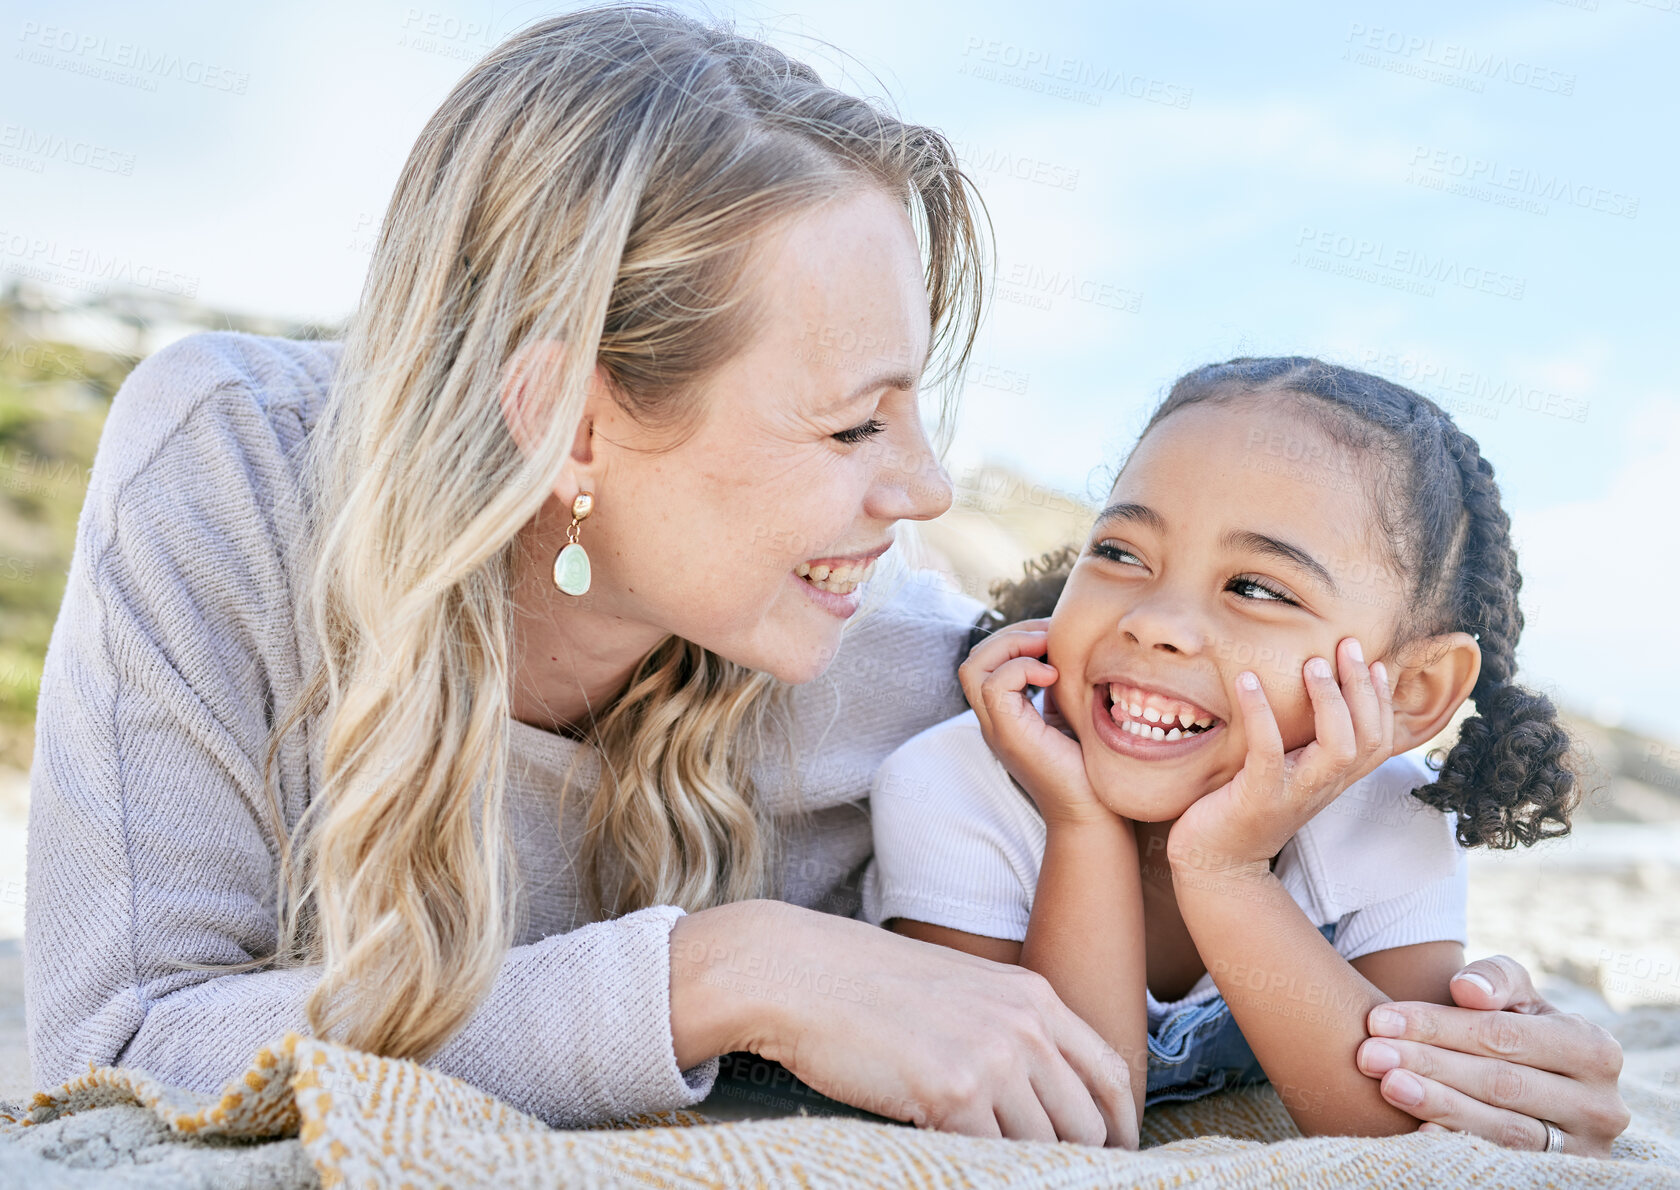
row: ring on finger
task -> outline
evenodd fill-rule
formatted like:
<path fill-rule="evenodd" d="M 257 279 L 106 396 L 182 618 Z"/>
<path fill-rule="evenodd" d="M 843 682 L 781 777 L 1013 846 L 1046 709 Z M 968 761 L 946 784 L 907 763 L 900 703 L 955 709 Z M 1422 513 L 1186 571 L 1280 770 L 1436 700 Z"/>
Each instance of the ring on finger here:
<path fill-rule="evenodd" d="M 1563 1150 L 1563 1131 L 1551 1122 L 1546 1120 L 1539 1120 L 1546 1130 L 1546 1142 L 1544 1151 L 1548 1153 L 1557 1153 Z"/>

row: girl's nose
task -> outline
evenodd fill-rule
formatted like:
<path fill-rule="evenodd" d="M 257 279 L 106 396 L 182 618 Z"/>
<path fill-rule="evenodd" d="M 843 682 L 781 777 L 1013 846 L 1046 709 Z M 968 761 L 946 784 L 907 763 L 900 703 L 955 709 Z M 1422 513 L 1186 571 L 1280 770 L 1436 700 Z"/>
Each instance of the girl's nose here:
<path fill-rule="evenodd" d="M 1199 654 L 1205 646 L 1208 637 L 1199 619 L 1185 603 L 1154 595 L 1134 605 L 1118 620 L 1118 630 L 1143 647 L 1192 656 Z"/>

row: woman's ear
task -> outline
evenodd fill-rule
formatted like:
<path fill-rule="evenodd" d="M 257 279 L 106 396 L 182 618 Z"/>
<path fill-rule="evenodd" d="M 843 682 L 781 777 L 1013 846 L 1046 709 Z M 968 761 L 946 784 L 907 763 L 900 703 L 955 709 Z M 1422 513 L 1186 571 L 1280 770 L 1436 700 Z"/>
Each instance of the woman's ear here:
<path fill-rule="evenodd" d="M 1413 641 L 1398 651 L 1391 663 L 1394 667 L 1392 699 L 1395 723 L 1395 753 L 1416 747 L 1440 733 L 1474 688 L 1481 669 L 1481 654 L 1476 638 L 1465 632 L 1453 632 Z"/>
<path fill-rule="evenodd" d="M 548 420 L 555 415 L 552 397 L 558 390 L 565 353 L 563 344 L 552 340 L 539 340 L 522 346 L 505 367 L 499 396 L 504 419 L 519 449 L 528 456 L 535 450 Z M 595 422 L 603 403 L 611 404 L 610 384 L 602 369 L 598 368 L 592 378 L 570 452 L 571 463 L 587 467 L 595 462 Z"/>

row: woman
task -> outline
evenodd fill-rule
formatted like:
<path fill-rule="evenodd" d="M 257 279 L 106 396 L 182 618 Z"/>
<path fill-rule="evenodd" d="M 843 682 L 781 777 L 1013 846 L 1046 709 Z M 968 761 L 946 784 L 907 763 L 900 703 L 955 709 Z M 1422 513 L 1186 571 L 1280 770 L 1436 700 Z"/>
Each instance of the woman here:
<path fill-rule="evenodd" d="M 118 1060 L 187 1086 L 213 1088 L 284 1028 L 304 1029 L 455 1074 L 558 1126 L 697 1102 L 726 1051 L 770 1055 L 826 1094 L 919 1124 L 978 1134 L 1136 1144 L 1124 1064 L 1032 974 L 902 939 L 852 920 L 869 836 L 864 794 L 875 765 L 902 740 L 963 707 L 953 662 L 979 607 L 893 566 L 895 526 L 942 513 L 951 493 L 919 418 L 917 390 L 931 355 L 940 380 L 961 375 L 979 308 L 981 243 L 965 183 L 943 138 L 833 90 L 777 50 L 656 9 L 612 6 L 543 21 L 495 49 L 459 84 L 421 134 L 399 181 L 345 347 L 215 334 L 185 340 L 140 366 L 112 406 L 42 687 L 32 799 L 27 992 L 35 1077 L 51 1082 Z M 1426 1072 L 1418 1118 L 1495 1135 L 1513 1113 L 1556 1121 L 1576 1152 L 1602 1151 L 1616 1132 L 1615 1044 L 1573 1019 L 1403 1005 L 1412 1032 L 1383 1086 Z M 1547 1067 L 1508 1102 L 1479 1102 L 1504 1062 Z M 1484 1009 L 1533 1004 L 1525 972 L 1503 967 Z M 858 583 L 880 566 L 862 615 Z"/>

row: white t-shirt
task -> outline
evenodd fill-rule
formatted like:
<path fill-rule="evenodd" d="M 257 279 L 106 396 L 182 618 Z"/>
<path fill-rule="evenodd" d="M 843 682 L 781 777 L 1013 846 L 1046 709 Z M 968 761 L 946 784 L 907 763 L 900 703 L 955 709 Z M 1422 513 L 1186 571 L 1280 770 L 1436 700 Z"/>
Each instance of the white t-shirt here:
<path fill-rule="evenodd" d="M 976 715 L 970 711 L 926 729 L 897 748 L 877 772 L 870 800 L 875 854 L 863 878 L 861 917 L 875 924 L 902 917 L 992 938 L 1024 941 L 1046 839 L 1046 828 L 1035 806 L 984 743 Z M 1467 941 L 1467 852 L 1455 840 L 1455 818 L 1419 802 L 1410 791 L 1436 777 L 1414 757 L 1401 753 L 1355 784 L 1306 823 L 1282 849 L 1273 870 L 1314 926 L 1337 924 L 1332 944 L 1345 959 L 1427 941 Z M 1205 975 L 1182 1000 L 1163 1005 L 1150 996 L 1150 1018 L 1218 995 L 1210 976 Z"/>

